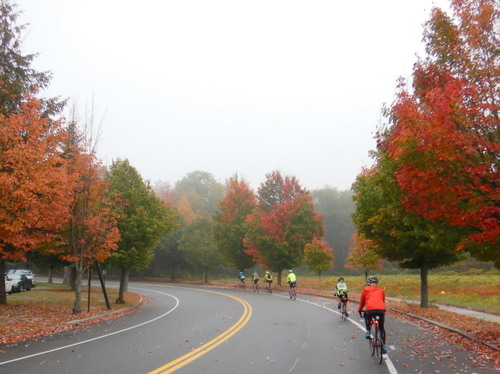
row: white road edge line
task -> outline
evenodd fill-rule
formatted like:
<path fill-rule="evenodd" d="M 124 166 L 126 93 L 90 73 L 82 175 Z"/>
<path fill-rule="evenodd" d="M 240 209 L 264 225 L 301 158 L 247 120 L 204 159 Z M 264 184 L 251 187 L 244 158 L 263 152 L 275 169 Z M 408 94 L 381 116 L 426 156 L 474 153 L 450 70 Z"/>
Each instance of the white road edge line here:
<path fill-rule="evenodd" d="M 397 370 L 396 369 L 388 355 L 387 353 L 384 358 L 384 361 L 390 374 L 398 374 Z M 339 312 L 335 310 L 325 306 L 322 304 L 320 304 L 306 300 L 297 299 L 296 301 L 299 301 L 305 303 L 310 304 L 314 306 L 320 307 L 329 311 L 336 314 L 340 315 L 340 313 Z M 364 333 L 365 330 L 365 326 L 350 318 L 348 318 L 349 321 L 360 328 Z M 294 365 L 290 371 L 291 372 L 295 366 L 298 360 L 298 358 Z M 279 298 L 280 295 L 272 295 L 274 296 L 278 296 Z"/>
<path fill-rule="evenodd" d="M 145 325 L 164 317 L 174 311 L 179 305 L 179 300 L 174 296 L 170 294 L 155 290 L 135 288 L 133 289 L 139 290 L 158 293 L 174 298 L 176 302 L 175 306 L 171 309 L 163 314 L 152 319 L 133 326 L 97 337 L 76 343 L 68 345 L 45 351 L 13 359 L 6 361 L 0 362 L 0 366 L 6 364 L 23 360 L 38 356 L 47 354 L 61 350 L 84 344 L 101 339 L 137 328 Z"/>
<path fill-rule="evenodd" d="M 293 371 L 299 360 L 299 358 L 297 357 L 293 365 L 289 371 L 290 374 L 292 371 Z"/>

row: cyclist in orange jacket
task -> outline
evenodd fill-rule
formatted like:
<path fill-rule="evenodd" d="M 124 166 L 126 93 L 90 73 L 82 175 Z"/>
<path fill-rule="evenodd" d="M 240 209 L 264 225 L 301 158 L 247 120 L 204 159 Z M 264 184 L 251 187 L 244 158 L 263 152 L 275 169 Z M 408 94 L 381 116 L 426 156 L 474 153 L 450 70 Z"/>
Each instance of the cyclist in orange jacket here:
<path fill-rule="evenodd" d="M 381 337 L 384 344 L 383 350 L 383 354 L 387 353 L 385 347 L 386 335 L 384 325 L 386 307 L 385 306 L 385 293 L 383 289 L 378 287 L 378 279 L 375 277 L 368 277 L 367 282 L 367 286 L 363 289 L 358 309 L 358 311 L 361 315 L 362 310 L 365 309 L 365 315 L 364 313 L 366 332 L 365 338 L 370 339 L 370 320 L 372 316 L 379 316 L 379 328 L 381 333 Z"/>

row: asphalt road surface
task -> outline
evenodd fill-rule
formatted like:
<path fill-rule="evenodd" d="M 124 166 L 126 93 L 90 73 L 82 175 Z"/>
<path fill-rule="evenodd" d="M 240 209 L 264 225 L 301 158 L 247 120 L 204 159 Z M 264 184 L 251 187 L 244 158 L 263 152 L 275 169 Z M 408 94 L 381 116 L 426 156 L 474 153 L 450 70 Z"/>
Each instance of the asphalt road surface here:
<path fill-rule="evenodd" d="M 492 369 L 477 369 L 471 353 L 453 345 L 449 345 L 437 336 L 414 325 L 394 319 L 387 321 L 389 355 L 380 366 L 371 356 L 357 312 L 351 311 L 351 319 L 343 322 L 337 313 L 336 304 L 329 300 L 300 294 L 300 287 L 297 300 L 293 301 L 283 294 L 269 295 L 257 292 L 154 284 L 130 284 L 129 289 L 142 294 L 148 299 L 145 306 L 138 311 L 125 316 L 88 327 L 59 333 L 52 336 L 10 345 L 0 345 L 0 374 L 57 374 L 61 373 L 84 374 L 191 373 L 216 374 L 339 373 L 354 374 L 369 373 L 412 374 L 417 373 L 442 374 L 449 373 L 488 374 L 497 372 Z"/>

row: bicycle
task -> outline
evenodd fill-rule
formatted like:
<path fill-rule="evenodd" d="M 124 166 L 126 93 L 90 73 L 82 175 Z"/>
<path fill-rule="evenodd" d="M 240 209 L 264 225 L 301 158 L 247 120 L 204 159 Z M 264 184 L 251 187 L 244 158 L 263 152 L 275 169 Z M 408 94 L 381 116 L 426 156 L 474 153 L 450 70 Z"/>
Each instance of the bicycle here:
<path fill-rule="evenodd" d="M 341 291 L 338 295 L 339 297 L 340 303 L 339 301 L 340 309 L 340 315 L 341 319 L 345 321 L 349 316 L 347 309 L 347 305 L 348 299 L 347 293 L 345 291 Z"/>
<path fill-rule="evenodd" d="M 340 315 L 342 320 L 346 321 L 349 315 L 348 316 L 347 307 L 347 299 L 342 299 L 341 302 L 341 306 Z"/>
<path fill-rule="evenodd" d="M 380 329 L 379 328 L 379 323 L 380 315 L 370 317 L 370 329 L 369 348 L 372 356 L 376 357 L 380 365 L 383 360 L 382 350 L 384 347 Z M 363 312 L 362 317 L 364 318 L 366 312 Z"/>
<path fill-rule="evenodd" d="M 253 287 L 253 291 L 256 292 L 257 292 L 259 287 L 258 284 L 258 279 L 256 283 L 254 280 L 253 284 L 254 282 Z"/>
<path fill-rule="evenodd" d="M 297 297 L 296 290 L 296 285 L 294 284 L 290 287 L 289 291 L 289 295 L 291 300 L 296 300 L 296 295 Z"/>
<path fill-rule="evenodd" d="M 270 282 L 266 282 L 266 283 L 265 287 L 268 294 L 272 294 L 272 283 Z"/>

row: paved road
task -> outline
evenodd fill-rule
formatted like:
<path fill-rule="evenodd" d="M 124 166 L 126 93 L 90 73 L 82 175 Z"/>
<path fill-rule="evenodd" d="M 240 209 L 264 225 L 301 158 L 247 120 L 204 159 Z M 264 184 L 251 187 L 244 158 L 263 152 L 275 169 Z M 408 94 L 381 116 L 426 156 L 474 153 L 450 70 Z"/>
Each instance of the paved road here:
<path fill-rule="evenodd" d="M 211 373 L 215 374 L 234 373 L 376 373 L 494 373 L 494 371 L 474 369 L 466 351 L 444 344 L 441 339 L 414 326 L 394 320 L 389 322 L 390 353 L 383 365 L 376 364 L 369 355 L 363 332 L 356 318 L 348 322 L 341 321 L 330 303 L 318 298 L 299 296 L 297 301 L 292 301 L 282 295 L 268 295 L 250 292 L 155 285 L 130 284 L 130 288 L 145 295 L 149 300 L 142 309 L 130 315 L 83 329 L 64 332 L 41 340 L 14 345 L 0 345 L 0 373 L 46 374 L 71 373 L 107 374 L 118 373 Z M 428 344 L 422 347 L 422 337 Z"/>

